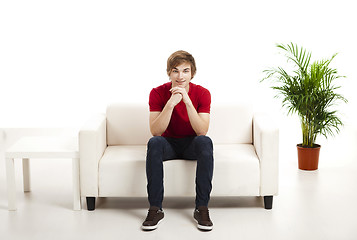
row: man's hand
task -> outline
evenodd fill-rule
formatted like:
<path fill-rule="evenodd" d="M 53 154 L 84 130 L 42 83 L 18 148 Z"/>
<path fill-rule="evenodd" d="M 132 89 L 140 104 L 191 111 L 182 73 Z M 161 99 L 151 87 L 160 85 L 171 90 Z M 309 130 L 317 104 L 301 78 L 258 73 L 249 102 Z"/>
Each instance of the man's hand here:
<path fill-rule="evenodd" d="M 171 105 L 171 107 L 175 107 L 183 98 L 181 94 L 177 93 L 176 94 L 172 94 L 169 100 L 169 101 Z"/>
<path fill-rule="evenodd" d="M 191 101 L 185 88 L 177 87 L 175 87 L 170 89 L 170 92 L 174 95 L 178 94 L 182 96 L 182 101 L 186 104 L 191 102 Z"/>

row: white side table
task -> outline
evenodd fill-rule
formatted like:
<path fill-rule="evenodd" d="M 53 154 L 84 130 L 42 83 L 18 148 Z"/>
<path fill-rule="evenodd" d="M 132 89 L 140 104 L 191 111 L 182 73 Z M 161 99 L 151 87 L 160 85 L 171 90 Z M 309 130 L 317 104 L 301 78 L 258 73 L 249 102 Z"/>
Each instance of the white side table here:
<path fill-rule="evenodd" d="M 78 140 L 77 138 L 63 137 L 22 137 L 15 144 L 5 151 L 8 199 L 8 210 L 16 210 L 16 187 L 15 178 L 14 159 L 18 158 L 23 160 L 23 177 L 24 191 L 26 192 L 31 190 L 30 181 L 30 173 L 29 158 L 44 158 L 48 159 L 61 158 L 72 158 L 73 184 L 73 210 L 81 210 L 80 190 L 79 173 L 79 163 Z"/>

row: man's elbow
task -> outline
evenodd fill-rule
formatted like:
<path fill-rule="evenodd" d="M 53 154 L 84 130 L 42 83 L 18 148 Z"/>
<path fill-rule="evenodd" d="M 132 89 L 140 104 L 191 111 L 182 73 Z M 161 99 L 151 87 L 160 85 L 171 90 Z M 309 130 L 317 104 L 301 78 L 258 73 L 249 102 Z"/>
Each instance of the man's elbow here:
<path fill-rule="evenodd" d="M 151 131 L 152 136 L 160 136 L 162 135 L 157 132 Z"/>
<path fill-rule="evenodd" d="M 150 129 L 151 134 L 154 136 L 160 136 L 164 133 L 162 132 L 161 132 Z"/>
<path fill-rule="evenodd" d="M 203 136 L 207 135 L 207 132 L 209 131 L 204 131 L 200 132 L 197 132 L 196 135 L 199 136 Z"/>

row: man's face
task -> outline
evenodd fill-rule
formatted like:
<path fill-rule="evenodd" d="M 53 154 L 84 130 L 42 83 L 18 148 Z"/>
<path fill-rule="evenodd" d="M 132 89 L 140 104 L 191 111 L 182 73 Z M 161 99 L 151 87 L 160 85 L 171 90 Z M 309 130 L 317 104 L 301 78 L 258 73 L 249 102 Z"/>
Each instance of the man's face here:
<path fill-rule="evenodd" d="M 190 81 L 192 77 L 191 74 L 191 65 L 188 63 L 183 63 L 179 65 L 171 70 L 171 72 L 169 76 L 172 83 L 172 87 L 177 87 L 186 88 L 187 91 L 187 89 Z"/>

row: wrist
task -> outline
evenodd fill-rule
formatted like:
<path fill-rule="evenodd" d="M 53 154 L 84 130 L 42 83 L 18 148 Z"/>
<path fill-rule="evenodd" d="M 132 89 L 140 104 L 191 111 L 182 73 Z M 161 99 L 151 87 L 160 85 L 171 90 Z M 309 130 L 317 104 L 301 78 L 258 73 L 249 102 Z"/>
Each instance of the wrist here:
<path fill-rule="evenodd" d="M 189 107 L 193 106 L 193 104 L 191 100 L 189 99 L 185 102 L 184 102 L 187 107 Z"/>
<path fill-rule="evenodd" d="M 170 101 L 168 101 L 166 105 L 166 106 L 169 110 L 173 110 L 176 105 L 174 102 Z"/>

